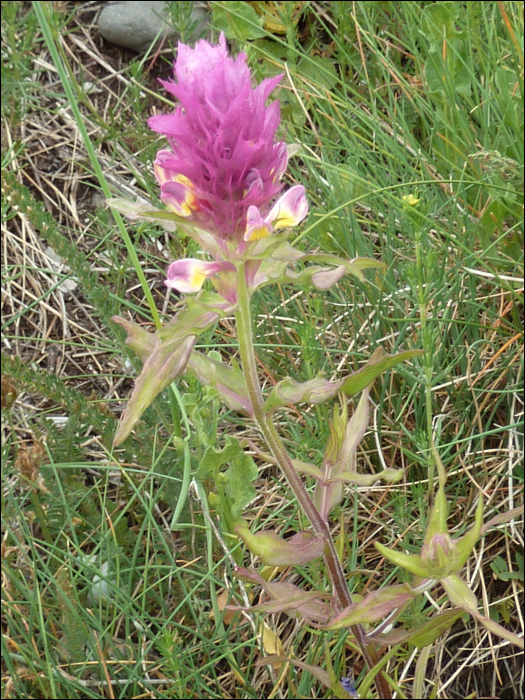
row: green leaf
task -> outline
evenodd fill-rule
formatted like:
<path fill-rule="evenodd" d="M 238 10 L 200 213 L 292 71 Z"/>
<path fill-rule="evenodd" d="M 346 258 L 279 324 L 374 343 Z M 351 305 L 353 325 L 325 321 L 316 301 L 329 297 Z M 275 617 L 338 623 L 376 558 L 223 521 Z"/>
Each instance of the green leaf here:
<path fill-rule="evenodd" d="M 462 37 L 462 33 L 456 30 L 455 23 L 458 18 L 461 3 L 449 1 L 433 3 L 425 8 L 422 17 L 422 32 L 429 43 L 429 50 L 432 52 L 438 52 L 442 50 L 442 43 L 444 39 L 450 42 L 453 42 Z"/>
<path fill-rule="evenodd" d="M 314 666 L 285 656 L 273 655 L 269 655 L 262 659 L 258 660 L 255 664 L 255 666 L 271 665 L 277 663 L 285 664 L 290 664 L 305 671 L 310 673 L 325 686 L 333 691 L 335 690 L 331 681 L 328 673 L 319 667 Z"/>
<path fill-rule="evenodd" d="M 235 459 L 240 451 L 239 442 L 235 439 L 227 437 L 225 447 L 221 449 L 217 449 L 213 447 L 208 447 L 205 452 L 203 457 L 195 474 L 196 478 L 200 480 L 209 479 L 216 479 L 220 469 L 223 465 Z"/>
<path fill-rule="evenodd" d="M 330 90 L 338 83 L 339 77 L 334 65 L 333 61 L 325 57 L 320 56 L 316 56 L 314 60 L 304 58 L 299 63 L 297 67 L 297 72 L 301 77 L 311 81 L 317 85 L 326 87 Z"/>
<path fill-rule="evenodd" d="M 404 641 L 409 641 L 418 648 L 421 649 L 431 644 L 449 629 L 464 612 L 463 610 L 449 610 L 434 617 L 415 631 L 409 633 L 408 638 Z"/>
<path fill-rule="evenodd" d="M 505 581 L 512 579 L 523 581 L 524 580 L 523 571 L 509 571 L 507 563 L 501 556 L 497 556 L 490 565 L 490 566 L 494 573 L 500 580 Z M 520 553 L 516 553 L 516 558 L 518 559 Z"/>
<path fill-rule="evenodd" d="M 239 452 L 231 463 L 225 474 L 226 482 L 226 490 L 231 506 L 231 513 L 234 520 L 237 521 L 243 510 L 256 496 L 256 491 L 252 482 L 256 480 L 258 475 L 257 466 L 252 458 L 239 448 Z"/>
<path fill-rule="evenodd" d="M 217 483 L 218 501 L 225 523 L 236 523 L 243 510 L 256 496 L 256 491 L 253 484 L 258 475 L 258 471 L 254 461 L 240 446 L 238 440 L 227 436 L 224 449 L 207 448 L 196 472 L 196 476 L 199 480 L 212 479 Z M 220 468 L 226 464 L 230 465 L 225 472 L 220 473 Z"/>
<path fill-rule="evenodd" d="M 424 565 L 423 561 L 420 555 L 412 554 L 408 554 L 390 549 L 378 542 L 374 542 L 374 545 L 380 554 L 395 565 L 407 571 L 412 574 L 421 578 L 432 578 L 432 573 L 430 568 Z"/>
<path fill-rule="evenodd" d="M 290 565 L 300 565 L 308 562 L 322 555 L 324 548 L 324 539 L 322 535 L 318 535 L 305 531 L 298 533 L 286 541 L 274 531 L 260 531 L 254 535 L 246 526 L 238 525 L 235 529 L 250 551 L 261 559 L 264 564 L 275 566 Z"/>
<path fill-rule="evenodd" d="M 153 401 L 155 397 L 185 371 L 186 365 L 197 336 L 189 335 L 177 343 L 160 344 L 145 362 L 141 373 L 137 380 L 114 439 L 114 445 L 118 445 L 126 439 L 136 422 Z"/>
<path fill-rule="evenodd" d="M 456 574 L 452 574 L 440 580 L 450 600 L 456 607 L 460 607 L 469 612 L 476 611 L 478 603 L 475 595 L 466 583 Z"/>
<path fill-rule="evenodd" d="M 300 461 L 301 460 L 292 459 L 292 463 L 294 467 L 298 472 L 307 474 L 312 477 L 316 479 L 323 479 L 323 472 L 319 468 L 312 464 Z"/>
<path fill-rule="evenodd" d="M 193 351 L 189 359 L 187 369 L 197 377 L 202 384 L 211 386 L 215 388 L 226 405 L 233 410 L 244 411 L 253 416 L 253 411 L 243 372 L 237 365 L 230 367 L 223 363 L 206 356 L 197 351 Z"/>
<path fill-rule="evenodd" d="M 141 373 L 137 379 L 131 396 L 114 439 L 114 445 L 120 444 L 129 434 L 137 421 L 159 393 L 165 389 L 172 381 L 185 372 L 197 336 L 218 320 L 226 311 L 219 308 L 209 308 L 197 298 L 187 300 L 186 304 L 172 320 L 153 335 L 148 334 L 137 325 L 119 317 L 113 317 L 113 321 L 124 327 L 128 333 L 127 343 L 135 350 L 144 364 Z"/>
<path fill-rule="evenodd" d="M 346 407 L 341 416 L 336 406 L 330 428 L 330 434 L 322 466 L 323 480 L 318 482 L 314 494 L 314 502 L 323 520 L 327 522 L 330 511 L 342 500 L 344 491 L 340 480 L 336 478 L 342 471 L 347 470 L 352 472 L 352 476 L 356 473 L 355 468 L 357 448 L 366 431 L 369 421 L 369 389 L 364 389 L 358 404 L 350 420 L 348 422 Z"/>
<path fill-rule="evenodd" d="M 346 378 L 346 379 L 340 390 L 349 395 L 353 395 L 368 386 L 383 372 L 393 368 L 398 364 L 424 354 L 423 350 L 416 349 L 404 351 L 393 355 L 380 355 L 376 351 L 369 362 L 360 370 Z"/>
<path fill-rule="evenodd" d="M 502 638 L 506 639 L 519 648 L 523 650 L 524 648 L 524 641 L 521 637 L 507 630 L 497 623 L 489 618 L 486 617 L 473 608 L 466 607 L 464 609 L 473 617 L 486 627 L 489 631 Z"/>
<path fill-rule="evenodd" d="M 378 348 L 363 368 L 343 379 L 333 382 L 327 380 L 320 374 L 313 379 L 306 382 L 300 383 L 288 377 L 277 384 L 272 391 L 265 403 L 265 411 L 273 411 L 282 406 L 303 402 L 313 404 L 317 404 L 333 398 L 341 391 L 348 395 L 354 395 L 368 386 L 383 372 L 392 368 L 399 363 L 423 354 L 423 350 L 410 350 L 401 352 L 394 355 L 385 355 L 380 347 Z"/>
<path fill-rule="evenodd" d="M 373 635 L 373 641 L 383 645 L 399 645 L 409 642 L 420 649 L 432 644 L 443 634 L 464 614 L 463 610 L 452 609 L 437 615 L 418 628 L 410 631 L 399 629 L 395 629 L 381 634 Z"/>
<path fill-rule="evenodd" d="M 400 469 L 388 468 L 374 474 L 362 474 L 354 472 L 343 472 L 339 473 L 330 480 L 354 484 L 358 486 L 370 486 L 380 480 L 395 482 L 399 481 L 402 477 L 404 472 Z"/>
<path fill-rule="evenodd" d="M 329 624 L 322 627 L 326 629 L 334 630 L 346 628 L 353 625 L 365 623 L 375 623 L 384 619 L 395 609 L 405 605 L 415 594 L 407 583 L 401 585 L 388 587 L 369 593 L 359 602 L 349 606 L 331 620 Z"/>
<path fill-rule="evenodd" d="M 245 2 L 234 0 L 230 0 L 227 2 L 213 2 L 211 6 L 214 26 L 219 30 L 224 32 L 227 38 L 234 39 L 244 42 L 265 37 L 266 33 L 263 28 L 264 20 L 258 16 L 254 9 Z"/>

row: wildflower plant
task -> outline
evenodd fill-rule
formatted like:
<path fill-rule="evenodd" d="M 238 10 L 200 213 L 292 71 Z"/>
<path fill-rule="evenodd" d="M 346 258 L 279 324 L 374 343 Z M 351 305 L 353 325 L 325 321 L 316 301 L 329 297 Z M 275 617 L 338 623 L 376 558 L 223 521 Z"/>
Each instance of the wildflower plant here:
<path fill-rule="evenodd" d="M 440 469 L 440 481 L 421 554 L 408 555 L 377 544 L 378 552 L 414 577 L 413 582 L 379 588 L 358 601 L 352 600 L 330 530 L 330 514 L 343 498 L 345 484 L 368 485 L 380 480 L 394 482 L 402 478 L 401 470 L 386 469 L 379 474 L 360 474 L 356 468 L 356 451 L 369 423 L 369 387 L 382 372 L 422 353 L 414 349 L 387 356 L 379 348 L 359 371 L 331 382 L 321 374 L 303 383 L 285 377 L 265 396 L 259 383 L 252 333 L 251 300 L 260 289 L 271 284 L 307 284 L 326 291 L 346 276 L 365 282 L 365 271 L 383 268 L 382 262 L 365 258 L 347 260 L 333 255 L 303 253 L 290 243 L 291 230 L 306 218 L 309 208 L 305 188 L 299 184 L 286 189 L 283 180 L 291 150 L 276 136 L 280 121 L 279 101 L 266 102 L 283 77 L 272 77 L 254 86 L 245 54 L 230 57 L 223 34 L 217 46 L 200 40 L 194 49 L 179 43 L 174 81 L 161 81 L 178 102 L 175 112 L 151 117 L 148 126 L 166 138 L 168 146 L 159 151 L 153 166 L 164 208 L 114 198 L 109 205 L 132 219 L 154 221 L 170 231 L 183 231 L 197 243 L 203 256 L 173 261 L 167 271 L 166 286 L 188 296 L 174 318 L 153 334 L 128 319 L 113 317 L 127 331 L 127 342 L 144 364 L 114 439 L 117 445 L 127 438 L 141 415 L 163 389 L 187 372 L 216 389 L 226 406 L 253 419 L 312 527 L 285 540 L 274 531 L 252 532 L 240 513 L 235 513 L 230 528 L 265 565 L 302 565 L 323 556 L 333 590 L 309 592 L 286 582 L 268 582 L 254 569 L 238 568 L 237 578 L 262 587 L 270 600 L 255 607 L 262 612 L 284 612 L 326 629 L 350 629 L 370 669 L 379 664 L 378 647 L 408 641 L 417 646 L 428 646 L 466 610 L 499 634 L 518 644 L 517 638 L 477 613 L 477 601 L 460 574 L 481 532 L 482 502 L 480 497 L 474 528 L 457 541 L 449 536 L 446 523 L 445 473 Z M 286 449 L 274 423 L 274 412 L 292 405 L 317 404 L 337 398 L 324 457 L 320 465 L 298 462 Z M 414 631 L 386 631 L 410 601 L 439 581 L 455 607 Z M 235 315 L 241 365 L 228 365 L 195 349 L 197 338 L 224 317 Z M 392 697 L 389 685 L 379 666 L 375 671 L 379 697 Z M 230 441 L 214 462 L 227 463 L 229 452 L 240 449 Z M 308 492 L 300 474 L 306 474 L 316 481 L 313 495 Z M 348 414 L 348 398 L 362 393 L 351 418 Z M 318 671 L 316 675 L 331 687 L 337 681 Z M 357 697 L 352 681 L 342 687 Z"/>

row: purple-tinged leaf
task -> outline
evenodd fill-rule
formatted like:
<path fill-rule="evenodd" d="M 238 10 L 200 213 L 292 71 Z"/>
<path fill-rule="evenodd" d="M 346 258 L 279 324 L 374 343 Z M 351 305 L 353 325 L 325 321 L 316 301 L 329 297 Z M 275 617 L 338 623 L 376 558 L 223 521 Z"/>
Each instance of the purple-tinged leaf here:
<path fill-rule="evenodd" d="M 385 263 L 372 259 L 364 257 L 357 257 L 351 260 L 347 260 L 331 254 L 308 254 L 303 257 L 303 262 L 311 262 L 331 265 L 335 267 L 344 266 L 347 274 L 357 277 L 361 281 L 367 281 L 362 272 L 363 270 L 372 269 L 386 269 Z"/>
<path fill-rule="evenodd" d="M 155 349 L 155 334 L 150 333 L 137 323 L 120 317 L 113 316 L 112 321 L 123 327 L 127 334 L 126 342 L 131 348 L 142 362 L 145 362 Z"/>
<path fill-rule="evenodd" d="M 193 351 L 188 361 L 187 370 L 194 374 L 202 384 L 212 386 L 217 390 L 225 404 L 232 410 L 244 411 L 252 417 L 253 411 L 243 373 L 237 365 L 231 367 L 210 358 L 197 351 Z"/>
<path fill-rule="evenodd" d="M 284 656 L 272 655 L 259 660 L 254 664 L 257 666 L 271 665 L 275 663 L 288 663 L 310 673 L 324 685 L 334 691 L 334 684 L 331 682 L 329 674 L 321 668 Z"/>
<path fill-rule="evenodd" d="M 326 523 L 330 512 L 341 500 L 343 496 L 343 483 L 335 478 L 341 472 L 347 472 L 356 473 L 356 450 L 367 429 L 369 420 L 369 390 L 365 389 L 351 418 L 344 427 L 346 416 L 346 407 L 343 417 L 340 417 L 338 410 L 334 415 L 331 428 L 331 433 L 322 467 L 323 479 L 317 482 L 314 497 L 314 502 L 317 507 L 322 518 Z M 345 431 L 342 433 L 343 426 Z"/>
<path fill-rule="evenodd" d="M 375 643 L 387 646 L 404 644 L 409 642 L 414 646 L 421 649 L 432 644 L 443 634 L 464 614 L 464 610 L 459 610 L 456 608 L 436 615 L 415 630 L 394 629 L 380 634 L 370 634 L 366 636 Z"/>
<path fill-rule="evenodd" d="M 317 404 L 333 398 L 341 391 L 348 395 L 354 395 L 368 386 L 383 372 L 392 368 L 401 362 L 409 360 L 422 354 L 422 350 L 410 350 L 401 352 L 394 355 L 385 355 L 382 349 L 378 348 L 364 367 L 349 376 L 337 381 L 329 381 L 320 374 L 315 378 L 306 382 L 300 383 L 290 378 L 280 381 L 273 389 L 265 404 L 265 411 L 273 411 L 282 406 L 291 405 L 302 402 L 313 404 Z"/>
<path fill-rule="evenodd" d="M 253 554 L 259 557 L 264 564 L 276 566 L 287 565 L 300 565 L 308 562 L 322 555 L 324 547 L 324 537 L 306 531 L 298 533 L 286 541 L 274 531 L 260 531 L 253 535 L 248 528 L 243 526 L 237 526 L 235 530 Z"/>
<path fill-rule="evenodd" d="M 375 623 L 383 619 L 390 613 L 397 608 L 405 604 L 415 595 L 408 584 L 403 584 L 396 586 L 386 587 L 377 591 L 374 591 L 366 595 L 363 600 L 346 608 L 330 621 L 330 623 L 323 628 L 333 630 L 345 628 L 356 624 Z"/>
<path fill-rule="evenodd" d="M 270 608 L 275 604 L 287 606 L 288 601 L 292 603 L 290 607 L 292 617 L 299 615 L 311 623 L 325 624 L 333 614 L 332 604 L 322 602 L 321 598 L 328 598 L 330 603 L 334 600 L 329 594 L 325 594 L 318 591 L 306 592 L 292 584 L 277 582 L 267 582 L 255 569 L 236 568 L 234 572 L 235 577 L 247 583 L 252 583 L 260 585 L 268 596 L 272 598 L 272 602 L 260 604 L 269 608 L 264 611 L 288 612 L 288 607 L 277 609 Z M 300 597 L 304 595 L 308 596 L 302 601 Z M 255 606 L 257 610 L 261 610 L 261 606 Z"/>
<path fill-rule="evenodd" d="M 289 609 L 284 611 L 291 617 L 300 617 L 311 623 L 322 624 L 326 624 L 333 614 L 333 607 L 329 604 L 322 601 L 322 597 L 331 598 L 328 594 L 324 594 L 317 591 L 309 592 L 305 592 L 298 588 L 292 584 L 277 582 L 267 583 L 270 594 L 278 600 L 281 599 L 287 606 L 291 600 L 300 601 L 300 605 L 295 605 Z M 306 596 L 303 601 L 301 598 L 301 592 Z"/>
<path fill-rule="evenodd" d="M 120 444 L 129 434 L 136 422 L 160 392 L 185 371 L 197 336 L 205 330 L 228 311 L 224 308 L 210 308 L 203 303 L 201 299 L 220 298 L 222 305 L 226 304 L 225 300 L 213 294 L 190 299 L 172 320 L 154 334 L 149 334 L 135 323 L 114 316 L 113 321 L 123 326 L 128 332 L 127 343 L 135 350 L 144 364 L 125 411 L 114 440 L 115 445 Z"/>
<path fill-rule="evenodd" d="M 467 612 L 482 624 L 492 633 L 499 637 L 507 640 L 522 650 L 524 649 L 524 639 L 506 629 L 491 619 L 484 616 L 476 610 L 468 609 Z"/>
<path fill-rule="evenodd" d="M 284 583 L 270 583 L 266 588 L 270 590 L 273 600 L 258 604 L 249 608 L 238 606 L 227 606 L 233 610 L 255 611 L 267 614 L 284 613 L 293 618 L 302 618 L 310 622 L 325 624 L 333 614 L 333 609 L 327 604 L 318 600 L 321 594 L 315 591 L 310 592 L 304 591 L 290 584 Z"/>
<path fill-rule="evenodd" d="M 175 345 L 171 344 L 158 346 L 144 363 L 143 369 L 137 380 L 114 439 L 114 445 L 120 444 L 129 434 L 137 421 L 159 393 L 184 372 L 197 335 L 188 335 Z"/>
<path fill-rule="evenodd" d="M 483 525 L 481 529 L 480 536 L 484 536 L 487 531 L 493 527 L 502 524 L 507 523 L 523 514 L 525 506 L 521 505 L 507 512 L 503 512 L 497 515 L 493 518 L 488 521 Z"/>
<path fill-rule="evenodd" d="M 327 290 L 339 282 L 346 273 L 346 269 L 344 265 L 333 268 L 327 268 L 312 274 L 311 279 L 312 284 L 319 290 Z"/>

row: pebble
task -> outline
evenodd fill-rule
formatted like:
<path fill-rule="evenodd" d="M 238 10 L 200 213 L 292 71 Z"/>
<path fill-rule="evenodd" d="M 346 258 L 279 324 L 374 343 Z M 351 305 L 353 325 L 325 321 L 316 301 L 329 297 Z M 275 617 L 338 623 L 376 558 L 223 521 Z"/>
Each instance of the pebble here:
<path fill-rule="evenodd" d="M 101 10 L 98 21 L 98 29 L 103 38 L 110 42 L 137 52 L 146 52 L 155 40 L 157 46 L 163 40 L 177 41 L 179 37 L 176 31 L 168 24 L 168 15 L 165 1 L 142 1 L 130 0 L 110 3 Z M 199 38 L 208 21 L 208 12 L 204 3 L 195 2 L 192 12 L 192 20 L 198 21 L 195 32 L 195 38 Z"/>

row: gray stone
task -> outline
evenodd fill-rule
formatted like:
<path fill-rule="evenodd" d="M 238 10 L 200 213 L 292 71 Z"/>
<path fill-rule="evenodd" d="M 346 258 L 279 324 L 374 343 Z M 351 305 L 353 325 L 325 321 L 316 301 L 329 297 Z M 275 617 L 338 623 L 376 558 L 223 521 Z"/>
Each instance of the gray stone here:
<path fill-rule="evenodd" d="M 162 39 L 175 41 L 179 38 L 175 30 L 166 22 L 168 15 L 165 2 L 153 0 L 147 1 L 131 1 L 126 1 L 110 3 L 101 10 L 98 21 L 98 29 L 103 38 L 110 42 L 138 52 L 146 52 L 150 47 L 157 38 L 156 46 L 160 43 Z M 195 2 L 192 12 L 192 19 L 199 21 L 197 28 L 197 37 L 203 29 L 203 25 L 207 23 L 207 10 L 204 3 Z"/>

